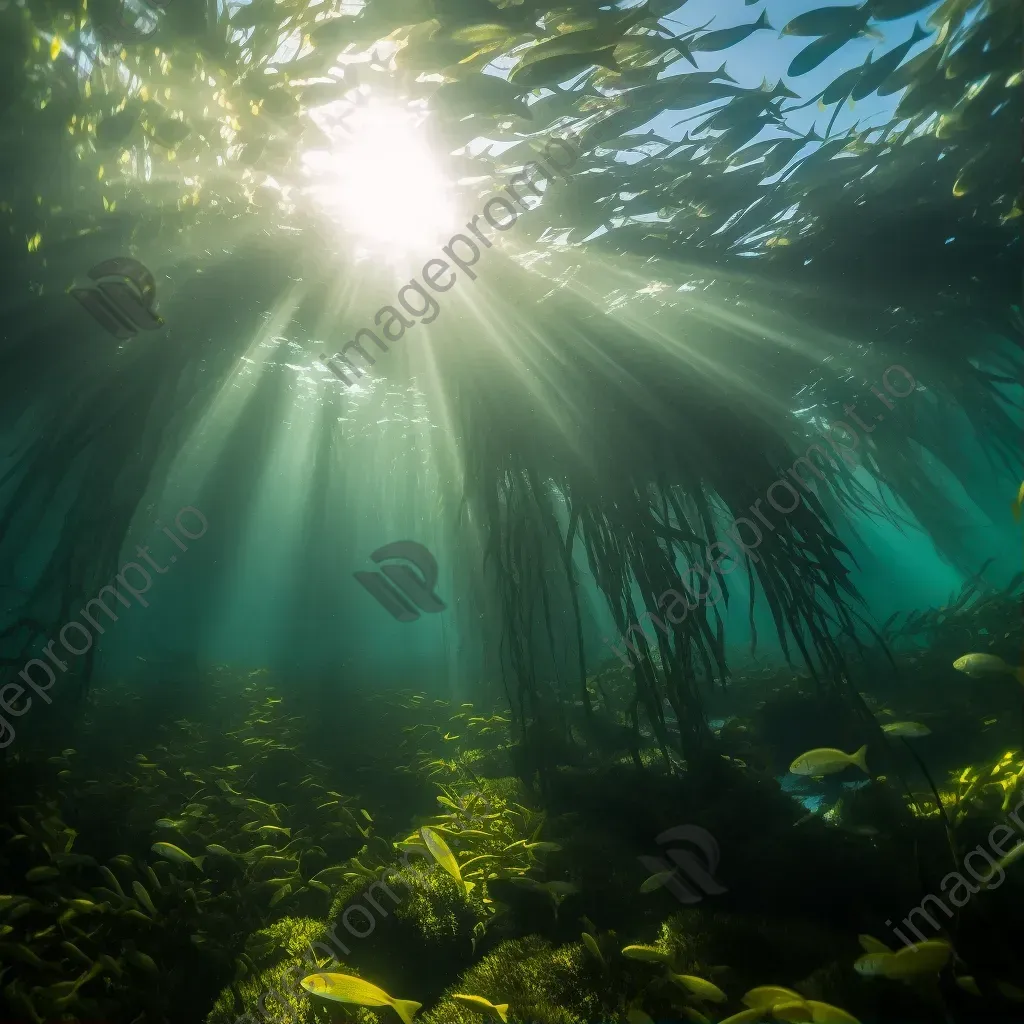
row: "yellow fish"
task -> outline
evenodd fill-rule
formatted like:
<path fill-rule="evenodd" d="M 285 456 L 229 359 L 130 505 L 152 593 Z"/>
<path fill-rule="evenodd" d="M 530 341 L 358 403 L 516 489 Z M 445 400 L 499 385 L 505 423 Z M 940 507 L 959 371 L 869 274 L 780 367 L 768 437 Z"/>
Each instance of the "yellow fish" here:
<path fill-rule="evenodd" d="M 447 873 L 464 887 L 467 894 L 473 889 L 474 883 L 463 880 L 458 863 L 452 851 L 438 832 L 427 826 L 423 826 L 420 830 L 421 837 L 428 850 L 436 861 Z"/>
<path fill-rule="evenodd" d="M 1001 675 L 1012 675 L 1024 686 L 1024 666 L 1015 668 L 1010 665 L 998 656 L 984 653 L 969 653 L 957 659 L 953 664 L 954 668 L 975 679 Z"/>
<path fill-rule="evenodd" d="M 190 863 L 202 871 L 205 856 L 192 857 L 176 845 L 165 842 L 156 842 L 150 849 L 159 856 L 178 864 Z"/>
<path fill-rule="evenodd" d="M 937 974 L 946 966 L 953 954 L 953 947 L 948 941 L 935 939 L 902 948 L 883 962 L 882 972 L 885 977 L 896 980 L 903 980 L 925 975 Z"/>
<path fill-rule="evenodd" d="M 890 736 L 910 738 L 918 738 L 931 735 L 931 730 L 925 725 L 921 723 L 909 721 L 898 721 L 884 724 L 882 727 L 883 732 Z"/>
<path fill-rule="evenodd" d="M 308 992 L 328 1001 L 370 1007 L 392 1006 L 404 1024 L 412 1024 L 415 1013 L 420 1009 L 422 1004 L 414 1001 L 397 999 L 389 995 L 377 986 L 361 978 L 339 973 L 316 973 L 302 979 L 301 986 Z"/>
<path fill-rule="evenodd" d="M 1018 522 L 1021 520 L 1022 512 L 1022 507 L 1024 507 L 1024 483 L 1021 484 L 1015 499 L 1011 506 L 1014 519 Z"/>
<path fill-rule="evenodd" d="M 621 950 L 622 954 L 628 958 L 641 961 L 669 964 L 674 960 L 671 953 L 652 946 L 640 945 L 628 945 Z"/>
<path fill-rule="evenodd" d="M 452 999 L 486 1016 L 497 1017 L 503 1024 L 507 1024 L 507 1018 L 508 1004 L 494 1004 L 485 998 L 477 995 L 456 993 L 451 996 Z"/>
<path fill-rule="evenodd" d="M 851 755 L 833 748 L 819 748 L 808 751 L 795 759 L 788 770 L 793 774 L 805 776 L 821 776 L 839 772 L 851 765 L 858 767 L 866 774 L 870 774 L 865 760 L 867 748 L 865 744 Z"/>

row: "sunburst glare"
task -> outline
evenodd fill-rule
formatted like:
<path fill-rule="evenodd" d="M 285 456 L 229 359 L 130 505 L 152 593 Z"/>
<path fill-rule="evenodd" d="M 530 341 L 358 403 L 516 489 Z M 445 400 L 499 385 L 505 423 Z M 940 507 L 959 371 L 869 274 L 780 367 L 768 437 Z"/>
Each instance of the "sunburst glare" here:
<path fill-rule="evenodd" d="M 450 235 L 454 221 L 449 184 L 444 178 L 426 139 L 421 118 L 406 109 L 376 102 L 350 110 L 344 117 L 332 117 L 334 105 L 313 113 L 315 118 L 332 144 L 332 148 L 308 151 L 303 156 L 303 165 L 309 184 L 307 192 L 331 218 L 370 247 L 401 253 L 432 245 Z"/>

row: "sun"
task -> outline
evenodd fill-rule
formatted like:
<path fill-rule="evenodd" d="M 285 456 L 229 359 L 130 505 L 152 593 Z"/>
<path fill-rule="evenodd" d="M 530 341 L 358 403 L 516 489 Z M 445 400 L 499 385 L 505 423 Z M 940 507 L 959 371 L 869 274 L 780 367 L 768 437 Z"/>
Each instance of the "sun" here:
<path fill-rule="evenodd" d="M 450 195 L 450 184 L 442 175 L 423 128 L 422 117 L 406 109 L 376 101 L 350 109 L 341 118 L 325 107 L 313 115 L 331 142 L 331 148 L 307 151 L 301 160 L 309 185 L 306 190 L 331 219 L 371 248 L 401 254 L 431 246 L 451 235 L 454 215 Z"/>

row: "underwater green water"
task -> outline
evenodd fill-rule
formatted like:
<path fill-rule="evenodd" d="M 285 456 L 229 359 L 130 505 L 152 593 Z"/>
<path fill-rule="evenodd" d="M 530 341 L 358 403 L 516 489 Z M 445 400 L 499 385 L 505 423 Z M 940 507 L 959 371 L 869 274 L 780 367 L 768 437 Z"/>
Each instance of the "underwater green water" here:
<path fill-rule="evenodd" d="M 0 1022 L 143 1024 L 656 1024 L 1007 1022 L 1024 1019 L 1024 518 L 1020 186 L 1021 17 L 1013 0 L 652 0 L 548 6 L 531 0 L 89 0 L 0 0 Z"/>

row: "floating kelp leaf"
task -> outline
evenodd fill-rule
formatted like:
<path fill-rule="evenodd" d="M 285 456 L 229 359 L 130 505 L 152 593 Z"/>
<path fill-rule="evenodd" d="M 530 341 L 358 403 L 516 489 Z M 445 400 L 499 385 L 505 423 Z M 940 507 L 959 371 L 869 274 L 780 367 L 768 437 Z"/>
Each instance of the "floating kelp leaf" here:
<path fill-rule="evenodd" d="M 847 34 L 836 34 L 819 38 L 809 44 L 794 58 L 788 69 L 788 76 L 796 77 L 807 73 L 817 67 L 825 60 L 846 44 L 850 40 Z"/>
<path fill-rule="evenodd" d="M 137 115 L 135 110 L 127 108 L 121 112 L 107 117 L 96 126 L 96 135 L 97 143 L 100 147 L 109 148 L 124 142 L 129 136 L 137 123 Z"/>
<path fill-rule="evenodd" d="M 530 119 L 534 116 L 521 98 L 522 89 L 497 76 L 475 73 L 471 77 L 443 85 L 435 92 L 432 102 L 439 108 L 454 116 L 463 116 L 474 113 L 493 115 L 514 114 Z"/>
<path fill-rule="evenodd" d="M 614 47 L 609 47 L 592 53 L 569 53 L 556 56 L 532 63 L 516 65 L 509 77 L 509 81 L 522 88 L 535 88 L 558 84 L 574 77 L 585 69 L 594 66 L 601 66 L 613 71 L 619 71 L 618 66 L 613 57 Z"/>
<path fill-rule="evenodd" d="M 191 134 L 191 129 L 184 121 L 170 117 L 163 117 L 150 129 L 149 134 L 153 141 L 170 150 L 174 149 Z"/>

